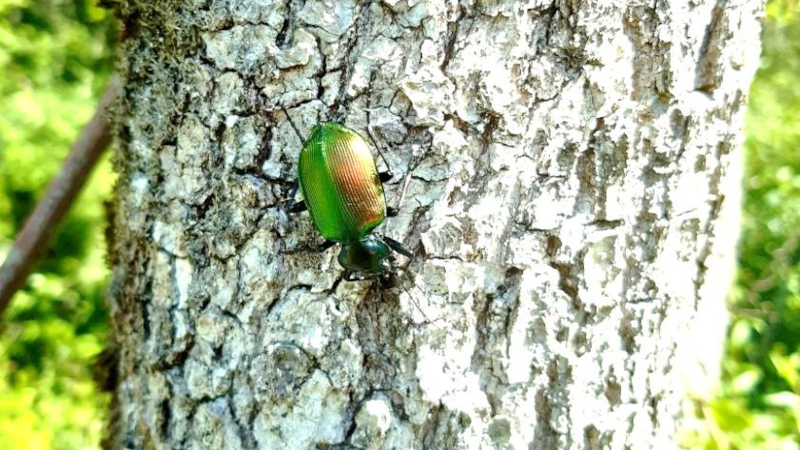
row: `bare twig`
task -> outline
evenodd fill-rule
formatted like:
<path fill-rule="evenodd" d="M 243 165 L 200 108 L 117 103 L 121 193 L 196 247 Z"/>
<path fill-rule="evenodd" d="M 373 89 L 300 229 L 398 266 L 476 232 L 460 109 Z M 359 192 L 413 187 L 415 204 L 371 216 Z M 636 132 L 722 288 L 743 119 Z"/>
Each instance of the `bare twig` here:
<path fill-rule="evenodd" d="M 1 318 L 13 295 L 22 285 L 41 252 L 45 249 L 48 239 L 59 224 L 83 186 L 89 174 L 110 142 L 110 126 L 106 116 L 108 108 L 115 98 L 118 88 L 118 79 L 113 77 L 92 118 L 82 131 L 78 139 L 73 145 L 59 173 L 53 181 L 18 235 L 4 263 L 0 268 L 0 316 Z"/>

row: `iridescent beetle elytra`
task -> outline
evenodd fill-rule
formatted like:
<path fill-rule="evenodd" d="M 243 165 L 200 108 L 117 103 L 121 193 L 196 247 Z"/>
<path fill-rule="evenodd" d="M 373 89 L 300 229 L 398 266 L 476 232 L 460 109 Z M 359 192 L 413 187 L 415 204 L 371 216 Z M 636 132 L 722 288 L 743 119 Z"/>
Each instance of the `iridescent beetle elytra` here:
<path fill-rule="evenodd" d="M 288 208 L 289 212 L 309 211 L 314 226 L 325 239 L 319 250 L 328 249 L 337 243 L 342 244 L 337 260 L 345 270 L 344 278 L 349 281 L 372 279 L 391 275 L 395 267 L 392 250 L 412 259 L 413 253 L 401 243 L 386 236 L 376 234 L 372 231 L 388 217 L 396 215 L 398 210 L 386 207 L 383 183 L 390 180 L 393 175 L 375 140 L 370 136 L 388 169 L 380 173 L 366 141 L 359 133 L 336 123 L 326 122 L 315 126 L 303 145 L 298 162 L 298 179 L 291 193 Z M 298 187 L 304 200 L 299 202 L 294 200 Z M 301 137 L 288 112 L 284 110 L 292 127 Z"/>

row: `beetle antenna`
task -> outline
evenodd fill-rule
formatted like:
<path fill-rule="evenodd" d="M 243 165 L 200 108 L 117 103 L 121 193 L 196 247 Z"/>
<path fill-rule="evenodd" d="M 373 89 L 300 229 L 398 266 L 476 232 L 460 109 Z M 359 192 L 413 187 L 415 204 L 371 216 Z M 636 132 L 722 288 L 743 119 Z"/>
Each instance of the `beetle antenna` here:
<path fill-rule="evenodd" d="M 291 126 L 297 135 L 301 142 L 301 145 L 304 140 L 301 134 L 292 119 L 285 106 L 281 106 L 281 108 L 284 112 Z"/>

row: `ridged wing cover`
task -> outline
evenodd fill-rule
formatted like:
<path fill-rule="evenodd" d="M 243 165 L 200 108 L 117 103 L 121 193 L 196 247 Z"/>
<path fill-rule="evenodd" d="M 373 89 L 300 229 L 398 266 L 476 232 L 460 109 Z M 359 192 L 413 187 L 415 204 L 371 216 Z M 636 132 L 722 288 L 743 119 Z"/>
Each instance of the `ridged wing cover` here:
<path fill-rule="evenodd" d="M 383 221 L 386 213 L 383 189 L 374 160 L 366 142 L 358 133 L 335 123 L 322 123 L 313 129 L 301 152 L 298 167 L 298 177 L 300 186 L 307 208 L 316 227 L 325 239 L 337 242 L 342 242 L 363 237 Z"/>

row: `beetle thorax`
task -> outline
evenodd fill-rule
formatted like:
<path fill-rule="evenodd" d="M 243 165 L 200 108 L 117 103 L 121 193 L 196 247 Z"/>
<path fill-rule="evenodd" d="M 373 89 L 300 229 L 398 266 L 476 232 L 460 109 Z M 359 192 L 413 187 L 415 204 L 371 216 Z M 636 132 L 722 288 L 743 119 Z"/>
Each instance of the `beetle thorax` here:
<path fill-rule="evenodd" d="M 379 275 L 386 273 L 390 268 L 389 260 L 391 252 L 388 246 L 379 239 L 369 235 L 361 239 L 342 243 L 341 251 L 338 256 L 338 261 L 342 267 L 355 273 L 359 273 L 367 277 Z"/>

